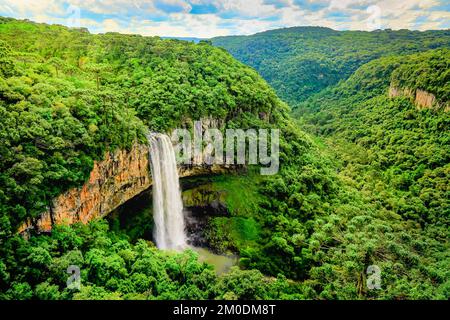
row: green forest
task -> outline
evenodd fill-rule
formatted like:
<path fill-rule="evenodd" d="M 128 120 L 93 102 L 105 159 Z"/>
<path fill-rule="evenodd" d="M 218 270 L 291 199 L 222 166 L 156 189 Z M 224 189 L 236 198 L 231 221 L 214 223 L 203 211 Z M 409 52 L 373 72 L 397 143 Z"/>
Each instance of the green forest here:
<path fill-rule="evenodd" d="M 0 18 L 0 299 L 5 300 L 137 300 L 216 299 L 237 300 L 260 299 L 312 299 L 316 300 L 377 299 L 385 300 L 450 299 L 450 255 L 449 236 L 450 196 L 450 31 L 408 31 L 340 32 L 325 28 L 293 28 L 274 30 L 250 36 L 220 37 L 198 43 L 115 33 L 91 34 L 87 30 Z M 261 176 L 253 167 L 205 178 L 213 192 L 225 190 L 223 202 L 230 215 L 207 218 L 206 235 L 210 250 L 220 254 L 232 253 L 240 259 L 227 273 L 217 274 L 212 265 L 201 260 L 198 253 L 190 249 L 181 252 L 161 251 L 143 233 L 144 224 L 126 229 L 106 218 L 93 220 L 87 224 L 54 225 L 50 233 L 19 234 L 18 229 L 25 221 L 38 218 L 58 195 L 87 181 L 96 161 L 101 161 L 106 153 L 121 149 L 129 150 L 135 142 L 145 144 L 147 131 L 167 132 L 203 117 L 223 118 L 226 128 L 280 128 L 280 171 L 274 176 Z M 81 290 L 68 289 L 66 269 L 73 264 L 81 267 Z M 381 289 L 369 289 L 367 267 L 375 265 L 381 270 Z M 420 90 L 434 97 L 430 106 L 418 107 L 417 96 L 408 93 Z M 400 94 L 389 94 L 395 87 Z"/>
<path fill-rule="evenodd" d="M 293 105 L 305 100 L 312 95 L 321 91 L 327 87 L 335 85 L 340 81 L 348 79 L 358 68 L 373 60 L 384 56 L 403 55 L 440 48 L 448 48 L 450 44 L 450 30 L 445 30 L 424 32 L 405 30 L 394 31 L 390 30 L 379 30 L 371 32 L 357 31 L 337 31 L 322 27 L 295 27 L 268 31 L 249 36 L 217 37 L 212 39 L 213 44 L 224 48 L 239 60 L 256 69 L 273 87 L 281 98 Z"/>

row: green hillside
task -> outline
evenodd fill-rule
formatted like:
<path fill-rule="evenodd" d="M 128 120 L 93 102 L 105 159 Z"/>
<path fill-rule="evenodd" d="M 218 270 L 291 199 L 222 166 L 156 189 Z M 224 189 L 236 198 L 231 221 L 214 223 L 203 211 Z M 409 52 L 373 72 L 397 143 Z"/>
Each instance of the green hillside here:
<path fill-rule="evenodd" d="M 82 184 L 87 178 L 95 160 L 103 157 L 104 151 L 130 147 L 135 140 L 144 141 L 147 130 L 164 131 L 178 127 L 187 120 L 197 120 L 204 116 L 226 119 L 231 126 L 248 127 L 268 126 L 258 118 L 260 111 L 271 115 L 270 122 L 285 121 L 287 107 L 279 100 L 273 91 L 256 72 L 233 59 L 228 53 L 206 44 L 194 44 L 182 41 L 114 34 L 92 35 L 86 31 L 0 18 L 0 97 L 0 112 L 2 119 L 0 126 L 0 209 L 3 235 L 8 234 L 29 216 L 34 217 L 44 211 L 50 199 L 70 187 Z"/>
<path fill-rule="evenodd" d="M 412 228 L 408 231 L 397 229 L 394 236 L 399 238 L 397 244 L 411 243 L 411 247 L 400 253 L 404 258 L 391 259 L 405 266 L 428 264 L 422 271 L 431 272 L 429 276 L 444 282 L 439 292 L 448 295 L 450 269 L 446 267 L 450 254 L 449 238 L 450 206 L 449 196 L 450 166 L 450 115 L 442 106 L 448 104 L 450 76 L 450 50 L 443 49 L 407 56 L 397 56 L 375 60 L 363 66 L 345 82 L 313 96 L 294 110 L 294 114 L 299 120 L 300 126 L 321 137 L 333 154 L 341 176 L 356 189 L 369 198 L 383 224 L 387 224 L 390 219 L 399 220 L 383 231 L 388 233 L 401 226 L 403 221 Z M 389 98 L 389 85 L 412 89 L 420 89 L 436 95 L 441 107 L 418 109 L 413 97 L 403 96 Z M 385 255 L 397 245 L 381 247 L 379 254 Z M 428 290 L 417 282 L 417 292 L 425 292 Z M 369 232 L 367 242 L 371 241 L 374 230 Z M 421 251 L 419 242 L 425 245 Z M 399 262 L 406 258 L 409 262 Z M 426 256 L 425 261 L 419 260 Z"/>
<path fill-rule="evenodd" d="M 224 50 L 203 42 L 196 44 L 182 41 L 113 33 L 93 35 L 84 30 L 0 18 L 0 235 L 0 299 L 408 299 L 450 299 L 449 197 L 450 159 L 449 113 L 442 108 L 418 108 L 411 96 L 388 97 L 390 87 L 420 89 L 434 95 L 443 106 L 449 98 L 449 49 L 449 32 L 384 31 L 380 32 L 339 32 L 324 28 L 294 28 L 271 31 L 247 37 L 213 38 L 214 45 L 223 44 L 236 57 L 258 70 L 274 89 L 253 69 L 239 62 Z M 45 210 L 52 198 L 71 187 L 81 185 L 87 178 L 95 160 L 101 159 L 106 151 L 129 147 L 136 142 L 144 142 L 147 130 L 164 132 L 205 116 L 225 119 L 229 128 L 277 128 L 281 130 L 279 174 L 272 176 L 258 176 L 253 166 L 242 172 L 203 177 L 211 191 L 224 192 L 228 215 L 208 217 L 205 229 L 210 249 L 218 253 L 233 253 L 239 257 L 239 264 L 220 276 L 192 250 L 177 253 L 157 249 L 149 239 L 136 239 L 144 225 L 131 225 L 132 235 L 103 219 L 84 224 L 55 226 L 50 234 L 17 235 L 16 229 L 25 219 L 37 216 Z M 67 287 L 67 269 L 70 265 L 80 266 L 82 285 L 78 292 Z M 367 287 L 368 268 L 380 269 L 381 290 Z M 287 101 L 292 102 L 293 118 L 289 113 L 289 107 L 277 97 L 275 90 Z"/>
<path fill-rule="evenodd" d="M 206 43 L 195 44 L 177 40 L 117 34 L 91 35 L 87 31 L 1 18 L 0 29 L 1 52 L 0 111 L 3 120 L 0 124 L 0 242 L 0 297 L 4 299 L 72 299 L 140 298 L 145 299 L 200 299 L 220 297 L 275 298 L 280 295 L 277 281 L 270 281 L 257 270 L 242 271 L 238 269 L 218 280 L 209 266 L 199 263 L 193 252 L 177 255 L 158 253 L 160 262 L 152 258 L 156 250 L 146 242 L 132 243 L 127 235 L 119 231 L 109 231 L 104 222 L 93 221 L 90 226 L 57 227 L 48 235 L 32 234 L 28 241 L 16 233 L 17 227 L 29 217 L 37 217 L 46 209 L 52 198 L 71 187 L 81 185 L 87 178 L 95 160 L 102 159 L 105 151 L 131 147 L 133 142 L 142 141 L 147 130 L 167 131 L 192 120 L 207 116 L 225 119 L 229 128 L 277 127 L 283 131 L 280 156 L 286 173 L 306 167 L 310 170 L 317 170 L 317 180 L 326 185 L 331 181 L 321 163 L 315 160 L 311 140 L 294 125 L 288 114 L 288 109 L 264 80 L 252 69 L 235 60 L 231 55 Z M 72 263 L 84 267 L 83 282 L 88 284 L 78 295 L 66 288 L 60 271 Z M 308 183 L 301 191 L 316 201 L 326 194 L 314 196 L 318 189 L 305 177 L 298 177 L 297 188 L 303 180 Z M 252 210 L 251 214 L 258 225 L 269 219 Z M 219 227 L 210 237 L 219 237 L 226 226 Z M 235 228 L 245 228 L 246 222 L 237 218 Z M 179 263 L 186 260 L 190 261 L 187 273 Z M 255 281 L 261 281 L 261 291 L 254 292 Z M 290 289 L 291 285 L 282 277 L 279 281 Z M 260 120 L 260 113 L 268 114 L 268 119 Z M 151 263 L 151 268 L 136 265 Z M 239 231 L 229 230 L 233 235 Z M 159 283 L 152 289 L 148 286 Z"/>
<path fill-rule="evenodd" d="M 373 191 L 386 206 L 392 206 L 397 213 L 422 223 L 431 222 L 436 223 L 443 219 L 447 221 L 450 208 L 447 183 L 449 179 L 450 147 L 450 135 L 448 129 L 450 122 L 450 115 L 441 108 L 437 110 L 433 109 L 418 110 L 412 98 L 404 96 L 390 98 L 388 94 L 390 85 L 413 89 L 419 88 L 436 95 L 442 104 L 447 104 L 450 91 L 450 50 L 444 49 L 408 56 L 384 58 L 373 61 L 361 68 L 345 82 L 335 87 L 317 94 L 295 109 L 294 114 L 303 120 L 312 132 L 330 138 L 341 147 L 345 155 L 345 165 L 362 188 L 374 187 Z M 388 188 L 388 194 L 375 187 L 380 182 Z"/>
<path fill-rule="evenodd" d="M 274 88 L 280 97 L 292 105 L 304 100 L 327 87 L 337 84 L 341 80 L 346 79 L 365 63 L 383 56 L 413 53 L 443 47 L 450 47 L 450 31 L 428 31 L 424 32 L 404 30 L 394 31 L 389 30 L 369 32 L 355 31 L 336 31 L 331 29 L 319 27 L 295 27 L 268 31 L 249 36 L 241 36 L 219 37 L 212 39 L 213 44 L 224 48 L 240 61 L 255 68 Z"/>

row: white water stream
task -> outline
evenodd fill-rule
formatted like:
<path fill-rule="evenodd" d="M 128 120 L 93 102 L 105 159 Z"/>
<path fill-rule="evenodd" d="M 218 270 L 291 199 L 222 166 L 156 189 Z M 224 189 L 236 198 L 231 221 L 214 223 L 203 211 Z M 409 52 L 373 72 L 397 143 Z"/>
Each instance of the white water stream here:
<path fill-rule="evenodd" d="M 161 134 L 150 134 L 148 137 L 150 148 L 151 170 L 153 182 L 153 211 L 155 227 L 154 232 L 154 238 L 159 249 L 182 250 L 187 247 L 183 210 L 183 206 L 180 187 L 174 148 L 170 139 L 167 135 Z"/>

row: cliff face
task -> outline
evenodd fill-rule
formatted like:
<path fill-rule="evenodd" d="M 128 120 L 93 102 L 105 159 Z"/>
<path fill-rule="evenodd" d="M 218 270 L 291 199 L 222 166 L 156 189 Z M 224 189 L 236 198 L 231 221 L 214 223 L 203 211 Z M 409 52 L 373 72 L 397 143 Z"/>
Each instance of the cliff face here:
<path fill-rule="evenodd" d="M 204 207 L 221 204 L 225 206 L 225 201 L 226 195 L 225 191 L 218 191 L 213 188 L 210 184 L 205 184 L 194 188 L 183 191 L 182 194 L 183 203 L 185 207 Z"/>
<path fill-rule="evenodd" d="M 113 153 L 107 153 L 104 160 L 99 162 L 95 162 L 94 167 L 87 182 L 80 188 L 74 188 L 62 194 L 52 201 L 52 206 L 35 221 L 29 221 L 20 228 L 18 232 L 23 232 L 30 228 L 34 228 L 40 232 L 47 232 L 51 230 L 53 224 L 82 222 L 85 223 L 95 218 L 104 216 L 128 200 L 150 187 L 151 183 L 149 168 L 149 151 L 147 146 L 135 144 L 130 151 L 123 150 L 119 150 Z"/>
<path fill-rule="evenodd" d="M 417 107 L 420 109 L 424 109 L 428 108 L 429 109 L 433 108 L 437 103 L 436 97 L 434 95 L 423 90 L 417 89 L 416 92 L 415 102 Z"/>
<path fill-rule="evenodd" d="M 51 207 L 37 219 L 29 220 L 20 227 L 18 232 L 23 233 L 34 228 L 38 232 L 49 232 L 54 224 L 72 224 L 78 222 L 87 223 L 93 219 L 105 216 L 121 205 L 149 188 L 152 184 L 149 162 L 149 147 L 145 145 L 135 144 L 130 151 L 120 150 L 106 154 L 104 160 L 95 163 L 88 180 L 82 187 L 72 189 L 53 199 Z M 197 165 L 193 166 L 179 166 L 178 171 L 180 177 L 225 173 L 231 170 L 225 166 L 210 166 Z M 219 125 L 221 124 L 205 120 L 206 124 L 203 129 Z"/>
<path fill-rule="evenodd" d="M 145 145 L 134 145 L 130 151 L 120 150 L 113 153 L 107 153 L 104 160 L 95 163 L 89 179 L 81 188 L 74 188 L 60 195 L 52 201 L 52 206 L 35 221 L 29 220 L 19 228 L 19 234 L 34 228 L 37 232 L 49 232 L 54 224 L 72 224 L 78 222 L 86 223 L 96 218 L 104 217 L 118 207 L 147 189 L 152 185 L 149 163 L 149 148 Z M 178 170 L 180 177 L 225 173 L 230 170 L 223 166 L 180 166 Z"/>
<path fill-rule="evenodd" d="M 407 88 L 399 88 L 392 85 L 389 89 L 389 97 L 398 97 L 402 96 L 404 97 L 408 97 L 412 99 L 419 110 L 424 109 L 444 109 L 445 112 L 448 112 L 450 109 L 450 103 L 443 103 L 439 102 L 433 94 L 426 91 L 420 89 L 414 90 Z"/>

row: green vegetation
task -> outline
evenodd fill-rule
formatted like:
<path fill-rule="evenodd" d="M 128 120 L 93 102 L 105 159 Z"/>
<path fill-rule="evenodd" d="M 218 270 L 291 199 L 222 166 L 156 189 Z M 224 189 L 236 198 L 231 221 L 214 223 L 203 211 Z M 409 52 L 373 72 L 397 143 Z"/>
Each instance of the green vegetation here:
<path fill-rule="evenodd" d="M 323 28 L 297 28 L 271 31 L 253 36 L 212 39 L 215 44 L 228 43 L 230 51 L 243 61 L 255 67 L 294 108 L 295 120 L 290 118 L 287 107 L 256 72 L 233 59 L 229 54 L 204 42 L 197 44 L 174 40 L 114 34 L 92 35 L 84 31 L 1 18 L 0 23 L 0 243 L 0 299 L 422 299 L 450 299 L 449 197 L 450 159 L 449 113 L 441 109 L 418 110 L 410 96 L 388 97 L 389 87 L 421 89 L 434 94 L 440 103 L 448 103 L 450 72 L 449 49 L 432 49 L 450 46 L 448 31 L 432 32 L 389 31 L 377 32 L 338 32 Z M 105 221 L 92 221 L 89 225 L 56 226 L 49 235 L 31 235 L 28 240 L 14 233 L 25 219 L 39 215 L 54 196 L 85 181 L 95 159 L 101 159 L 104 153 L 142 140 L 147 129 L 166 131 L 205 116 L 223 118 L 230 128 L 275 127 L 281 130 L 279 175 L 257 178 L 251 171 L 248 175 L 208 177 L 214 191 L 225 191 L 224 201 L 232 215 L 211 218 L 206 233 L 212 247 L 220 251 L 232 251 L 240 256 L 239 267 L 219 276 L 193 252 L 173 253 L 160 251 L 143 239 L 151 228 L 151 221 L 121 230 L 113 219 L 111 231 Z M 67 267 L 73 264 L 81 267 L 82 288 L 78 291 L 66 289 Z M 368 267 L 373 265 L 381 269 L 381 290 L 369 290 L 366 285 Z M 139 214 L 129 218 L 130 224 L 143 222 Z"/>
<path fill-rule="evenodd" d="M 258 171 L 254 171 L 250 170 L 247 174 L 241 174 L 237 175 L 231 174 L 211 177 L 213 190 L 224 194 L 224 201 L 228 210 L 232 213 L 233 216 L 237 216 L 248 217 L 258 210 L 261 201 L 262 201 L 261 197 L 258 193 L 258 184 L 262 179 Z"/>
<path fill-rule="evenodd" d="M 435 95 L 438 101 L 445 103 L 450 101 L 450 60 L 449 56 L 450 52 L 447 48 L 443 50 L 432 50 L 422 54 L 413 55 L 409 56 L 407 62 L 400 60 L 400 66 L 395 69 L 391 77 L 391 85 L 395 87 L 406 88 L 413 90 L 419 89 L 424 90 Z"/>
<path fill-rule="evenodd" d="M 224 118 L 230 128 L 281 126 L 291 134 L 285 137 L 299 139 L 293 146 L 283 139 L 283 158 L 288 159 L 291 151 L 308 150 L 308 142 L 305 136 L 297 136 L 295 127 L 288 117 L 288 109 L 256 72 L 233 59 L 229 54 L 206 43 L 195 44 L 174 40 L 114 34 L 92 35 L 83 30 L 73 30 L 60 26 L 53 26 L 0 18 L 1 64 L 0 112 L 3 120 L 0 126 L 1 151 L 0 176 L 0 214 L 1 228 L 0 269 L 2 273 L 0 291 L 4 299 L 55 298 L 139 298 L 139 289 L 132 287 L 123 290 L 116 284 L 107 283 L 114 270 L 118 272 L 119 279 L 130 282 L 127 276 L 130 272 L 116 255 L 102 274 L 103 267 L 86 264 L 85 288 L 75 296 L 68 294 L 62 282 L 55 282 L 54 277 L 68 277 L 64 268 L 52 271 L 47 269 L 51 259 L 63 259 L 68 254 L 101 263 L 111 256 L 119 236 L 126 248 L 138 245 L 134 239 L 125 238 L 101 227 L 99 238 L 88 236 L 83 240 L 63 238 L 58 244 L 54 238 L 58 236 L 58 228 L 49 236 L 32 236 L 28 241 L 15 234 L 17 227 L 27 219 L 36 217 L 46 209 L 52 198 L 71 187 L 80 185 L 87 179 L 94 160 L 101 159 L 104 153 L 119 148 L 129 148 L 133 143 L 143 141 L 146 129 L 164 131 L 205 116 Z M 221 297 L 226 294 L 226 298 L 268 298 L 265 292 L 268 281 L 259 271 L 234 271 L 224 277 L 222 286 L 229 289 L 232 283 L 243 283 L 233 291 L 223 291 L 189 298 Z M 165 295 L 154 292 L 144 297 L 188 298 L 179 292 L 179 284 L 171 284 Z M 89 226 L 59 227 L 70 234 L 94 232 L 99 222 Z M 245 221 L 236 219 L 236 227 L 248 236 L 254 237 L 255 229 Z M 159 253 L 162 264 L 177 264 L 170 255 Z M 105 251 L 89 255 L 90 249 L 98 249 L 98 245 L 103 245 Z M 262 282 L 260 292 L 255 293 L 253 280 Z M 36 263 L 30 254 L 34 251 L 39 252 Z M 216 284 L 212 281 L 205 281 L 212 288 Z M 140 230 L 135 230 L 135 235 L 139 236 Z M 248 276 L 249 280 L 237 281 Z"/>
<path fill-rule="evenodd" d="M 405 57 L 392 57 L 374 61 L 359 69 L 347 82 L 313 97 L 298 108 L 295 113 L 302 116 L 304 121 L 312 125 L 312 129 L 318 134 L 331 137 L 333 146 L 342 156 L 342 170 L 356 182 L 356 186 L 361 189 L 369 189 L 383 206 L 390 208 L 405 218 L 412 219 L 423 224 L 430 222 L 435 223 L 448 218 L 450 206 L 447 185 L 449 178 L 450 149 L 448 128 L 450 123 L 450 115 L 442 110 L 418 110 L 409 97 L 388 98 L 388 90 L 390 83 L 403 88 L 421 88 L 441 98 L 448 97 L 450 90 L 450 50 L 433 50 L 433 51 Z M 434 70 L 428 79 L 422 70 Z M 408 75 L 418 73 L 417 81 Z"/>
<path fill-rule="evenodd" d="M 418 110 L 413 99 L 406 97 L 388 98 L 389 84 L 405 88 L 425 90 L 436 95 L 441 103 L 445 103 L 449 93 L 449 80 L 450 52 L 447 48 L 409 56 L 383 58 L 372 62 L 362 67 L 347 81 L 331 89 L 323 91 L 299 106 L 294 112 L 307 129 L 323 137 L 332 151 L 341 178 L 365 198 L 366 206 L 359 214 L 353 214 L 348 221 L 339 214 L 326 233 L 337 235 L 340 244 L 327 250 L 326 261 L 345 260 L 349 254 L 348 267 L 339 271 L 344 273 L 355 266 L 350 254 L 355 254 L 363 248 L 367 251 L 361 258 L 378 260 L 377 265 L 389 273 L 384 281 L 390 284 L 390 292 L 382 298 L 449 298 L 449 219 L 450 207 L 448 183 L 450 179 L 450 137 L 448 129 L 450 122 L 449 114 L 442 109 L 432 109 Z"/>
<path fill-rule="evenodd" d="M 162 40 L 156 37 L 129 36 L 116 34 L 92 35 L 82 30 L 73 30 L 60 26 L 52 26 L 0 18 L 0 72 L 0 115 L 2 119 L 0 127 L 0 223 L 2 236 L 11 234 L 27 218 L 36 217 L 45 210 L 52 198 L 71 187 L 81 185 L 87 178 L 95 160 L 103 157 L 105 152 L 119 148 L 129 148 L 135 141 L 144 141 L 146 130 L 166 131 L 207 115 L 226 119 L 231 127 L 258 127 L 268 125 L 258 117 L 260 112 L 271 114 L 271 121 L 275 122 L 286 114 L 287 107 L 281 103 L 272 90 L 253 70 L 239 63 L 224 51 L 205 44 L 195 44 L 174 40 Z"/>
<path fill-rule="evenodd" d="M 399 54 L 405 54 L 443 47 L 450 47 L 450 30 L 424 32 L 404 30 L 394 31 L 390 30 L 369 32 L 357 31 L 336 31 L 331 29 L 318 27 L 295 27 L 268 31 L 249 36 L 218 37 L 211 39 L 214 45 L 225 48 L 239 60 L 255 68 L 275 89 L 281 98 L 293 105 L 308 98 L 312 95 L 349 77 L 361 66 L 370 61 L 385 56 Z"/>
<path fill-rule="evenodd" d="M 416 55 L 387 57 L 367 63 L 349 77 L 348 71 L 360 65 L 342 67 L 341 79 L 350 78 L 333 87 L 321 86 L 304 95 L 289 96 L 289 91 L 301 92 L 283 67 L 298 71 L 302 76 L 296 78 L 301 85 L 304 78 L 315 80 L 316 71 L 304 69 L 310 66 L 303 61 L 310 55 L 300 50 L 322 50 L 323 40 L 315 34 L 311 39 L 310 46 L 282 46 L 277 44 L 281 38 L 292 43 L 305 32 L 294 35 L 288 29 L 253 36 L 216 39 L 215 45 L 223 45 L 241 60 L 252 65 L 271 82 L 281 95 L 295 104 L 294 115 L 299 118 L 298 125 L 321 137 L 314 139 L 320 147 L 314 157 L 309 153 L 308 163 L 316 166 L 308 171 L 308 166 L 294 165 L 299 159 L 285 163 L 279 176 L 264 182 L 263 193 L 268 202 L 262 205 L 261 240 L 258 246 L 241 249 L 241 264 L 249 268 L 256 268 L 267 274 L 282 273 L 288 277 L 308 283 L 320 298 L 335 299 L 372 298 L 391 299 L 446 299 L 449 295 L 449 267 L 448 221 L 450 206 L 448 195 L 449 167 L 449 115 L 442 110 L 417 110 L 412 97 L 388 98 L 389 85 L 413 91 L 420 89 L 435 95 L 442 106 L 448 103 L 449 85 L 449 49 L 427 51 Z M 409 47 L 414 52 L 428 49 L 428 42 L 421 43 L 412 36 L 428 36 L 448 47 L 447 32 L 419 34 L 405 31 L 397 32 L 361 33 L 368 40 L 388 35 L 410 34 L 413 44 Z M 377 265 L 383 270 L 382 281 L 386 287 L 379 291 L 367 290 L 365 285 L 368 265 Z M 411 51 L 402 49 L 402 38 L 379 47 L 380 55 L 404 54 Z M 303 65 L 293 68 L 277 55 L 277 50 L 284 50 L 285 59 L 296 57 Z M 272 78 L 278 76 L 286 78 L 280 90 Z M 266 59 L 264 64 L 255 65 L 247 59 L 262 59 Z M 276 72 L 267 68 L 284 63 Z M 228 42 L 236 41 L 237 54 Z M 354 50 L 353 55 L 364 54 L 363 50 Z M 320 93 L 311 95 L 317 89 Z"/>
<path fill-rule="evenodd" d="M 204 234 L 210 248 L 216 252 L 221 253 L 238 252 L 243 248 L 250 246 L 254 246 L 259 238 L 260 230 L 258 215 L 260 205 L 263 200 L 262 195 L 258 192 L 262 178 L 256 170 L 250 170 L 246 173 L 231 173 L 224 175 L 213 176 L 206 178 L 194 178 L 195 183 L 202 187 L 194 189 L 203 191 L 203 199 L 199 199 L 204 203 L 196 203 L 196 195 L 190 190 L 185 190 L 182 195 L 191 199 L 185 204 L 188 206 L 205 206 L 217 201 L 224 205 L 229 213 L 229 216 L 214 216 L 208 217 L 207 227 Z"/>
<path fill-rule="evenodd" d="M 240 248 L 244 248 L 248 246 L 253 246 L 256 239 L 258 239 L 260 231 L 257 223 L 254 218 L 232 217 L 213 217 L 209 223 L 208 228 L 206 231 L 206 237 L 210 246 L 217 251 L 225 253 L 229 250 L 235 252 L 239 252 Z"/>
<path fill-rule="evenodd" d="M 114 300 L 123 299 L 143 300 L 166 299 L 212 299 L 216 298 L 235 299 L 278 299 L 281 293 L 280 288 L 284 288 L 283 296 L 291 294 L 293 298 L 302 293 L 302 286 L 288 281 L 283 277 L 272 279 L 265 278 L 258 270 L 244 271 L 237 268 L 217 278 L 211 266 L 198 261 L 198 254 L 190 250 L 180 253 L 171 253 L 158 250 L 151 244 L 141 239 L 132 245 L 124 234 L 108 231 L 107 223 L 100 221 L 85 225 L 77 224 L 70 227 L 60 226 L 54 228 L 51 235 L 34 236 L 27 240 L 15 235 L 2 249 L 2 258 L 6 255 L 9 261 L 7 270 L 4 263 L 0 263 L 0 286 L 4 289 L 5 283 L 9 282 L 8 290 L 0 290 L 0 299 L 42 299 L 47 300 L 70 299 Z M 66 269 L 72 265 L 79 266 L 81 273 L 81 290 L 67 289 L 66 282 L 69 276 Z"/>

